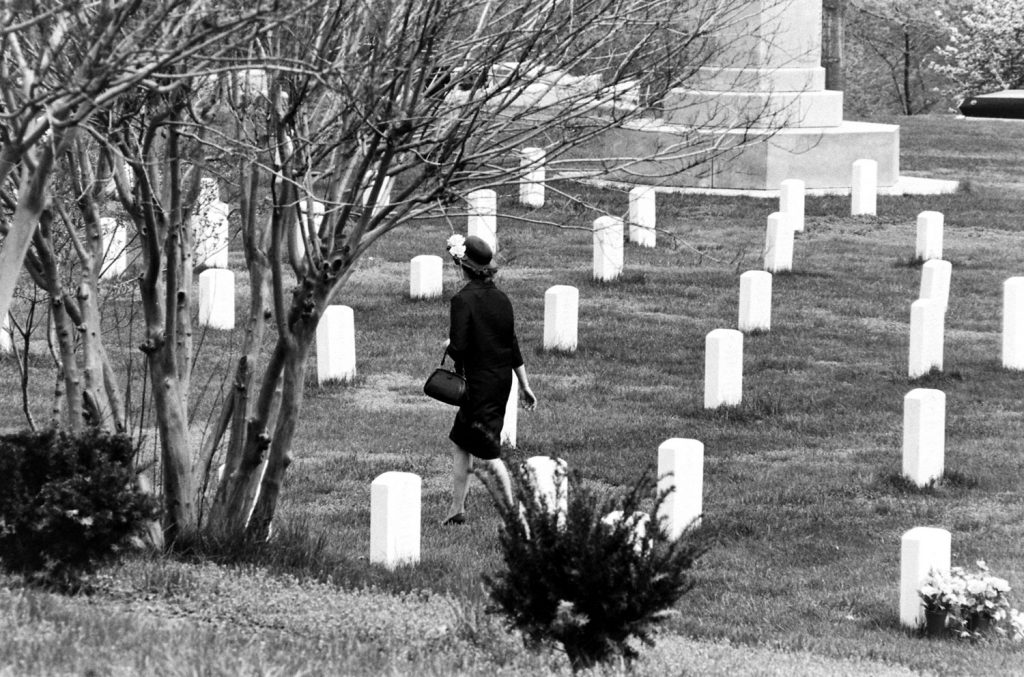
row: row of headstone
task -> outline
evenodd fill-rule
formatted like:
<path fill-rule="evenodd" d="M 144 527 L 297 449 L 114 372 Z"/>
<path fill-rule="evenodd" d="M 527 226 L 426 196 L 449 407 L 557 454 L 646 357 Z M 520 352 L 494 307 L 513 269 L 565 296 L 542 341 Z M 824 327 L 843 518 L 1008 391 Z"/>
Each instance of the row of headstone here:
<path fill-rule="evenodd" d="M 705 341 L 705 372 L 704 409 L 710 409 L 740 405 L 742 398 L 743 357 L 743 333 L 739 330 L 720 328 L 707 333 Z"/>
<path fill-rule="evenodd" d="M 521 168 L 522 176 L 519 187 L 519 200 L 521 204 L 533 208 L 543 207 L 545 200 L 545 192 L 546 170 L 544 163 L 545 159 L 545 153 L 543 149 L 530 147 L 521 150 Z"/>
<path fill-rule="evenodd" d="M 851 216 L 866 215 L 874 216 L 877 211 L 877 161 L 869 159 L 859 159 L 853 163 L 852 169 L 851 192 Z"/>
<path fill-rule="evenodd" d="M 1002 363 L 1005 368 L 1016 370 L 1024 370 L 1024 277 L 1012 277 L 1005 281 L 1003 287 L 1002 350 Z"/>
<path fill-rule="evenodd" d="M 922 388 L 914 388 L 904 398 L 902 452 L 902 475 L 919 488 L 941 479 L 944 472 L 946 396 L 941 390 Z"/>
<path fill-rule="evenodd" d="M 621 218 L 610 216 L 601 216 L 593 221 L 593 277 L 595 281 L 608 282 L 616 280 L 622 273 L 624 266 L 624 224 Z"/>
<path fill-rule="evenodd" d="M 5 314 L 0 320 L 0 354 L 8 354 L 13 352 L 13 335 L 9 315 Z"/>
<path fill-rule="evenodd" d="M 234 274 L 230 270 L 219 268 L 210 268 L 199 274 L 199 307 L 198 320 L 200 325 L 222 330 L 232 330 L 235 326 L 235 289 Z"/>
<path fill-rule="evenodd" d="M 738 320 L 738 330 L 742 332 L 768 332 L 771 326 L 772 290 L 772 274 L 766 271 L 750 270 L 740 275 L 740 288 Z"/>
<path fill-rule="evenodd" d="M 333 305 L 326 307 L 316 328 L 316 344 L 318 384 L 322 385 L 331 382 L 349 383 L 356 377 L 356 362 L 354 313 L 351 307 L 343 305 Z"/>
<path fill-rule="evenodd" d="M 918 592 L 924 580 L 932 572 L 948 575 L 951 565 L 951 534 L 947 530 L 931 527 L 916 527 L 905 532 L 901 538 L 899 615 L 901 626 L 916 630 L 924 624 L 924 603 Z"/>
<path fill-rule="evenodd" d="M 774 212 L 768 216 L 767 220 L 764 256 L 764 270 L 770 273 L 779 273 L 792 271 L 793 266 L 794 244 L 794 225 L 793 217 L 788 212 Z"/>
<path fill-rule="evenodd" d="M 382 565 L 391 570 L 401 566 L 415 565 L 420 561 L 422 509 L 422 479 L 414 473 L 390 471 L 380 475 L 371 482 L 370 531 L 370 562 Z M 658 519 L 670 538 L 677 539 L 687 528 L 699 526 L 703 508 L 704 445 L 698 440 L 675 438 L 664 441 L 658 448 L 658 472 L 657 493 L 666 496 L 658 508 Z M 564 527 L 568 513 L 569 486 L 567 465 L 564 460 L 547 456 L 533 456 L 525 462 L 525 477 L 535 509 L 555 515 L 558 527 Z M 649 518 L 644 512 L 624 517 L 621 511 L 612 511 L 601 520 L 612 527 L 624 518 L 634 533 L 633 548 L 642 549 L 647 533 Z"/>
<path fill-rule="evenodd" d="M 915 256 L 922 264 L 919 297 L 911 306 L 910 335 L 908 358 L 908 377 L 914 379 L 925 375 L 934 369 L 942 371 L 944 358 L 945 315 L 948 305 L 952 268 L 950 262 L 942 260 L 942 249 L 944 218 L 940 212 L 926 211 L 918 214 L 915 247 Z"/>

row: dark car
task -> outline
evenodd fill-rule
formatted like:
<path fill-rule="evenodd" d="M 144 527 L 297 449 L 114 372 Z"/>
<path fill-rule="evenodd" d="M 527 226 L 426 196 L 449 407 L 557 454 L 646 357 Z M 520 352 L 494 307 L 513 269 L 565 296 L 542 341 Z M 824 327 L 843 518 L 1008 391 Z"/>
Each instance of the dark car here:
<path fill-rule="evenodd" d="M 968 96 L 959 104 L 959 110 L 964 116 L 971 117 L 994 118 L 1024 119 L 1024 90 L 1007 90 L 974 96 Z"/>

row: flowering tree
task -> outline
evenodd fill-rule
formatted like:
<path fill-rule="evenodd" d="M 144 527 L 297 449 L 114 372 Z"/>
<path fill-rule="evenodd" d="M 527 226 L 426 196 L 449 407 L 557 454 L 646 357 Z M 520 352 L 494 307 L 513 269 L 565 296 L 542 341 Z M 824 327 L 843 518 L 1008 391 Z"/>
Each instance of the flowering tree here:
<path fill-rule="evenodd" d="M 970 8 L 960 14 L 943 14 L 940 21 L 948 34 L 948 43 L 936 50 L 943 61 L 934 67 L 937 71 L 949 77 L 955 84 L 954 94 L 961 96 L 1005 89 L 1024 88 L 1024 5 L 1018 0 L 974 0 Z"/>

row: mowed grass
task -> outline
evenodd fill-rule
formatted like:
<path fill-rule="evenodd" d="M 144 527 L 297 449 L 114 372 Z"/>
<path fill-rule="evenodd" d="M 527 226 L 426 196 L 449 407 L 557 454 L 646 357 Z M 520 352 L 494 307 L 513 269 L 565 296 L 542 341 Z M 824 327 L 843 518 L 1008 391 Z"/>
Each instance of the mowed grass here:
<path fill-rule="evenodd" d="M 1002 370 L 999 356 L 1003 280 L 1024 273 L 1024 182 L 1018 164 L 1024 153 L 1024 124 L 931 117 L 902 119 L 903 172 L 964 181 L 956 196 L 880 197 L 877 217 L 850 218 L 847 197 L 807 197 L 807 230 L 796 237 L 794 273 L 774 276 L 772 331 L 744 340 L 744 402 L 733 411 L 703 410 L 704 336 L 715 327 L 736 327 L 740 272 L 760 268 L 766 216 L 777 208 L 775 200 L 658 194 L 659 248 L 627 247 L 625 273 L 617 283 L 592 282 L 590 222 L 601 210 L 622 215 L 628 202 L 624 192 L 557 182 L 543 210 L 523 211 L 511 190 L 499 195 L 499 284 L 514 301 L 519 335 L 539 407 L 519 414 L 518 447 L 508 455 L 512 463 L 537 454 L 558 455 L 600 486 L 622 487 L 655 462 L 658 444 L 675 436 L 705 443 L 704 522 L 720 539 L 697 568 L 698 586 L 681 601 L 670 634 L 842 662 L 849 674 L 878 674 L 884 665 L 938 674 L 1024 672 L 1024 646 L 1008 642 L 925 641 L 899 628 L 899 536 L 915 526 L 938 526 L 952 531 L 954 565 L 984 559 L 996 574 L 1008 578 L 1024 608 L 1024 373 Z M 209 674 L 250 673 L 452 673 L 566 671 L 557 657 L 533 658 L 513 642 L 496 641 L 498 622 L 480 615 L 486 600 L 480 576 L 500 568 L 496 515 L 479 483 L 472 488 L 468 527 L 441 528 L 449 494 L 449 428 L 455 410 L 423 397 L 421 383 L 440 358 L 449 299 L 461 284 L 449 266 L 442 300 L 408 301 L 408 259 L 422 253 L 443 254 L 448 225 L 429 220 L 384 239 L 362 263 L 338 302 L 354 308 L 359 376 L 354 384 L 318 386 L 312 361 L 305 405 L 279 513 L 281 533 L 321 535 L 323 548 L 314 562 L 273 565 L 317 580 L 278 583 L 274 593 L 258 594 L 272 577 L 245 569 L 229 585 L 216 567 L 185 562 L 136 562 L 111 570 L 93 600 L 45 601 L 22 621 L 25 627 L 83 623 L 81 610 L 95 603 L 112 628 L 147 610 L 140 598 L 155 600 L 154 642 L 122 641 L 120 661 L 89 663 L 72 651 L 53 651 L 54 658 L 27 673 L 133 664 L 153 652 L 154 670 L 172 671 L 176 623 L 184 622 L 190 634 L 181 673 L 207 653 L 237 655 L 236 662 L 211 661 Z M 942 376 L 914 384 L 906 378 L 910 304 L 918 297 L 921 269 L 913 264 L 916 213 L 928 209 L 945 213 L 945 257 L 954 264 Z M 389 470 L 415 472 L 423 478 L 422 564 L 392 572 L 368 564 L 370 482 Z M 933 489 L 913 490 L 900 480 L 903 396 L 919 386 L 940 388 L 947 394 L 946 479 Z M 335 600 L 338 615 L 368 602 L 357 598 L 366 590 L 403 596 L 408 614 L 422 619 L 414 641 L 389 640 L 390 632 L 358 633 L 365 620 L 330 625 L 331 611 L 307 601 L 319 595 Z M 557 283 L 580 288 L 580 349 L 570 356 L 542 351 L 544 291 Z M 240 339 L 226 332 L 207 332 L 196 368 L 198 429 L 230 365 L 224 350 Z M 655 651 L 640 671 L 687 668 L 703 674 L 743 674 L 743 665 L 715 662 L 688 644 L 673 659 Z M 0 641 L 9 666 L 41 642 L 22 633 Z M 2 426 L 19 425 L 15 391 L 5 389 Z M 202 614 L 210 596 L 238 599 L 228 611 Z M 42 413 L 51 379 L 41 371 L 33 386 Z M 291 654 L 327 644 L 336 649 L 296 663 Z M 775 654 L 766 659 L 783 675 L 801 670 Z M 240 617 L 249 618 L 242 643 L 228 629 Z M 12 362 L 0 362 L 4 383 L 16 381 Z M 267 621 L 269 600 L 290 609 Z M 102 646 L 105 640 L 79 638 L 70 646 Z M 833 672 L 817 663 L 802 674 Z"/>

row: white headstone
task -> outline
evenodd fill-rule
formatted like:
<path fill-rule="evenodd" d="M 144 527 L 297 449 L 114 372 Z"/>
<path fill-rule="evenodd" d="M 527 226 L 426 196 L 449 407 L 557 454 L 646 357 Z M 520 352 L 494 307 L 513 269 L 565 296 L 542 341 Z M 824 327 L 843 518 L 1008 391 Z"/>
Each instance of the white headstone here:
<path fill-rule="evenodd" d="M 767 217 L 766 240 L 764 259 L 764 269 L 771 273 L 787 272 L 792 270 L 793 252 L 793 229 L 787 214 L 779 212 L 774 212 Z"/>
<path fill-rule="evenodd" d="M 234 329 L 235 323 L 235 293 L 234 274 L 228 270 L 216 268 L 210 268 L 199 274 L 199 321 L 200 325 L 217 329 L 228 330 Z"/>
<path fill-rule="evenodd" d="M 220 200 L 217 179 L 203 177 L 200 181 L 200 191 L 196 212 L 198 217 L 193 225 L 195 265 L 204 265 L 211 268 L 229 268 L 228 244 L 229 240 L 229 206 Z"/>
<path fill-rule="evenodd" d="M 944 216 L 941 212 L 933 211 L 923 211 L 917 215 L 916 232 L 916 245 L 915 250 L 916 258 L 925 261 L 933 259 L 941 259 L 943 255 L 943 240 Z"/>
<path fill-rule="evenodd" d="M 944 471 L 945 421 L 946 398 L 943 392 L 935 389 L 917 388 L 908 392 L 904 399 L 902 466 L 903 475 L 918 487 L 923 487 L 934 481 L 941 479 Z"/>
<path fill-rule="evenodd" d="M 550 513 L 557 511 L 558 525 L 563 526 L 568 509 L 568 476 L 567 465 L 565 461 L 547 456 L 533 456 L 524 463 L 535 503 L 540 509 Z"/>
<path fill-rule="evenodd" d="M 98 220 L 102 235 L 103 259 L 100 269 L 100 275 L 101 279 L 117 278 L 125 272 L 127 261 L 127 252 L 126 229 L 117 219 L 109 217 L 103 217 Z"/>
<path fill-rule="evenodd" d="M 1002 344 L 1002 365 L 1006 368 L 1016 370 L 1024 370 L 1024 277 L 1012 277 L 1005 281 L 1003 287 Z"/>
<path fill-rule="evenodd" d="M 625 525 L 630 531 L 629 542 L 637 554 L 641 554 L 649 541 L 647 533 L 650 517 L 647 513 L 640 511 L 634 511 L 630 516 L 625 518 Z M 616 510 L 609 513 L 602 518 L 602 523 L 614 528 L 624 521 L 624 513 L 620 510 Z"/>
<path fill-rule="evenodd" d="M 740 291 L 738 329 L 743 332 L 760 331 L 769 331 L 771 323 L 772 283 L 772 274 L 766 271 L 746 271 L 740 277 Z"/>
<path fill-rule="evenodd" d="M 348 382 L 356 377 L 356 368 L 354 314 L 352 308 L 344 305 L 331 305 L 326 308 L 319 322 L 316 330 L 318 383 L 323 384 L 330 381 Z"/>
<path fill-rule="evenodd" d="M 924 605 L 918 591 L 925 578 L 933 571 L 948 574 L 951 561 L 951 533 L 943 529 L 928 527 L 916 527 L 904 533 L 901 539 L 900 610 L 900 623 L 905 627 L 913 629 L 919 628 L 924 623 Z"/>
<path fill-rule="evenodd" d="M 520 182 L 520 202 L 524 205 L 535 208 L 543 207 L 545 199 L 545 191 L 546 171 L 544 163 L 545 159 L 545 152 L 542 148 L 522 148 L 521 169 L 523 175 Z"/>
<path fill-rule="evenodd" d="M 421 478 L 413 473 L 390 471 L 380 475 L 371 483 L 370 562 L 382 564 L 391 571 L 401 565 L 417 564 L 420 558 L 421 522 Z"/>
<path fill-rule="evenodd" d="M 11 332 L 10 319 L 8 314 L 5 314 L 0 322 L 0 354 L 7 354 L 13 352 L 13 336 Z"/>
<path fill-rule="evenodd" d="M 502 444 L 506 444 L 515 449 L 517 442 L 518 411 L 519 397 L 519 380 L 513 371 L 512 380 L 512 384 L 506 405 L 505 414 L 503 421 L 503 427 L 500 436 L 500 440 Z"/>
<path fill-rule="evenodd" d="M 419 255 L 412 258 L 410 264 L 410 299 L 428 299 L 441 297 L 443 290 L 443 261 L 440 256 L 432 255 Z"/>
<path fill-rule="evenodd" d="M 875 215 L 877 208 L 877 161 L 868 159 L 861 159 L 853 162 L 852 171 L 851 215 Z"/>
<path fill-rule="evenodd" d="M 543 346 L 545 350 L 557 350 L 571 352 L 576 350 L 578 342 L 578 319 L 579 293 L 576 287 L 564 285 L 557 285 L 549 288 L 545 293 Z"/>
<path fill-rule="evenodd" d="M 933 300 L 939 302 L 945 312 L 948 308 L 951 277 L 951 262 L 939 259 L 926 260 L 922 267 L 922 273 L 919 298 Z"/>
<path fill-rule="evenodd" d="M 908 372 L 909 378 L 913 379 L 926 375 L 934 368 L 942 371 L 943 365 L 944 331 L 944 310 L 940 302 L 927 299 L 919 299 L 911 305 L 911 319 Z"/>
<path fill-rule="evenodd" d="M 608 216 L 601 216 L 593 221 L 593 276 L 596 281 L 613 281 L 621 275 L 624 263 L 623 228 L 622 218 Z"/>
<path fill-rule="evenodd" d="M 709 409 L 740 404 L 742 397 L 743 349 L 743 333 L 737 330 L 719 328 L 708 333 L 706 339 L 704 407 Z"/>
<path fill-rule="evenodd" d="M 779 211 L 788 215 L 793 231 L 804 232 L 805 212 L 805 181 L 798 179 L 785 179 L 780 184 L 780 194 Z"/>
<path fill-rule="evenodd" d="M 467 234 L 479 237 L 488 243 L 492 247 L 492 252 L 497 253 L 497 226 L 496 222 L 497 206 L 497 198 L 494 190 L 486 189 L 480 189 L 469 193 L 466 197 L 468 204 Z"/>
<path fill-rule="evenodd" d="M 386 207 L 391 203 L 392 197 L 392 189 L 394 182 L 394 176 L 386 176 L 382 181 L 377 198 L 373 205 L 372 216 L 376 216 Z M 370 184 L 363 193 L 363 205 L 366 206 L 369 202 L 371 198 L 373 190 L 373 185 L 376 180 L 376 175 L 370 177 Z"/>
<path fill-rule="evenodd" d="M 628 233 L 629 241 L 643 247 L 652 248 L 656 246 L 656 193 L 653 187 L 643 186 L 636 186 L 629 191 L 629 226 Z"/>
<path fill-rule="evenodd" d="M 703 480 L 704 446 L 702 442 L 693 439 L 673 438 L 662 443 L 658 450 L 658 494 L 672 489 L 659 508 L 658 516 L 671 538 L 675 539 L 689 526 L 699 526 L 703 500 Z"/>
<path fill-rule="evenodd" d="M 306 257 L 306 241 L 307 237 L 317 242 L 317 235 L 325 214 L 325 205 L 318 201 L 312 201 L 312 224 L 308 222 L 309 200 L 304 199 L 299 202 L 299 217 L 296 221 L 292 234 L 293 240 L 293 246 L 297 256 L 300 260 Z"/>

